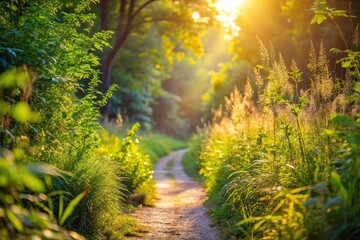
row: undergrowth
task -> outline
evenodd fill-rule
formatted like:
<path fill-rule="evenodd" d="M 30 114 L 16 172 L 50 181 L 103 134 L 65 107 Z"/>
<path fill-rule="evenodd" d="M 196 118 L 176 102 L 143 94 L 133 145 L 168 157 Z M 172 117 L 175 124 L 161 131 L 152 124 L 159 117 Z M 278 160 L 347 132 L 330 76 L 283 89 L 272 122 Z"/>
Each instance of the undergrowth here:
<path fill-rule="evenodd" d="M 95 16 L 87 12 L 92 1 L 77 1 L 64 11 L 61 1 L 54 0 L 44 1 L 26 1 L 0 1 L 0 9 L 4 10 L 0 17 L 0 168 L 0 239 L 7 239 L 103 239 L 121 239 L 129 232 L 132 225 L 124 213 L 129 195 L 149 189 L 152 183 L 152 165 L 148 156 L 140 150 L 136 134 L 137 124 L 131 129 L 127 129 L 125 139 L 113 137 L 103 129 L 99 122 L 99 108 L 105 104 L 113 89 L 104 94 L 98 91 L 99 81 L 97 68 L 100 63 L 94 51 L 103 51 L 111 32 L 90 32 Z M 80 30 L 80 26 L 88 26 Z"/>
<path fill-rule="evenodd" d="M 360 235 L 359 173 L 360 155 L 360 108 L 359 101 L 360 87 L 358 39 L 354 38 L 354 50 L 345 50 L 346 56 L 338 61 L 347 72 L 342 79 L 333 75 L 328 65 L 324 43 L 317 50 L 312 46 L 310 50 L 308 69 L 311 73 L 309 90 L 299 89 L 299 83 L 304 80 L 301 71 L 294 61 L 288 66 L 280 54 L 276 54 L 272 47 L 268 48 L 259 40 L 262 63 L 254 70 L 256 81 L 252 84 L 248 81 L 242 94 L 236 88 L 226 100 L 226 104 L 215 111 L 212 122 L 202 130 L 193 145 L 193 150 L 187 154 L 199 160 L 190 164 L 185 158 L 185 165 L 192 169 L 199 168 L 209 195 L 208 203 L 214 219 L 226 232 L 226 238 L 247 239 L 358 239 Z M 315 9 L 324 7 L 322 1 L 316 1 Z M 328 8 L 315 14 L 326 14 Z M 200 154 L 196 154 L 200 143 Z"/>

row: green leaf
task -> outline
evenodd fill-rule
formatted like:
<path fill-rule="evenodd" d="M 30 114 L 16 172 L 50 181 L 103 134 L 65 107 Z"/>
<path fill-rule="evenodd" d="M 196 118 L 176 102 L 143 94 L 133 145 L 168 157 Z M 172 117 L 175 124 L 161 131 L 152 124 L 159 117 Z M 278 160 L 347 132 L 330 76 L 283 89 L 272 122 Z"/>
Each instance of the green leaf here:
<path fill-rule="evenodd" d="M 10 88 L 18 86 L 23 86 L 29 81 L 29 77 L 23 68 L 14 68 L 5 72 L 0 75 L 0 89 L 3 88 Z"/>
<path fill-rule="evenodd" d="M 340 189 L 343 188 L 342 180 L 341 179 L 339 174 L 338 174 L 334 171 L 332 172 L 331 173 L 331 181 L 334 185 Z"/>
<path fill-rule="evenodd" d="M 9 209 L 6 209 L 6 214 L 9 220 L 14 227 L 17 231 L 22 232 L 24 229 L 23 225 L 19 218 Z"/>
<path fill-rule="evenodd" d="M 64 223 L 71 214 L 72 214 L 76 207 L 85 196 L 89 193 L 90 189 L 89 187 L 87 188 L 75 198 L 72 200 L 66 208 L 63 215 L 62 216 L 59 223 L 61 225 L 65 224 Z"/>
<path fill-rule="evenodd" d="M 322 22 L 326 20 L 326 16 L 323 14 L 315 14 L 315 15 L 311 21 L 311 24 L 318 23 L 316 24 L 321 24 Z"/>
<path fill-rule="evenodd" d="M 350 127 L 354 127 L 358 128 L 359 127 L 355 120 L 348 116 L 344 115 L 336 114 L 332 114 L 330 118 L 331 122 L 336 125 L 341 125 Z"/>
<path fill-rule="evenodd" d="M 324 15 L 318 15 L 317 21 L 315 21 L 319 24 L 320 24 L 324 21 L 326 20 L 326 16 Z"/>
<path fill-rule="evenodd" d="M 11 113 L 13 118 L 18 121 L 21 122 L 34 121 L 38 120 L 39 117 L 37 113 L 33 112 L 28 104 L 24 102 L 19 102 L 13 107 Z"/>
<path fill-rule="evenodd" d="M 42 181 L 32 174 L 26 171 L 27 172 L 21 172 L 22 176 L 23 184 L 31 190 L 37 192 L 41 192 L 45 191 L 45 187 Z"/>
<path fill-rule="evenodd" d="M 337 172 L 333 171 L 332 173 L 331 171 L 331 181 L 334 186 L 338 189 L 338 196 L 343 197 L 346 202 L 348 197 L 348 195 L 347 191 L 344 186 L 343 184 L 340 176 Z"/>
<path fill-rule="evenodd" d="M 25 122 L 30 120 L 31 118 L 31 110 L 28 104 L 24 102 L 20 102 L 13 107 L 12 112 L 12 117 L 16 120 L 20 122 Z"/>
<path fill-rule="evenodd" d="M 356 133 L 349 134 L 344 138 L 351 144 L 360 144 L 360 133 L 358 132 L 354 132 Z"/>
<path fill-rule="evenodd" d="M 360 92 L 360 82 L 356 82 L 354 87 L 354 91 L 358 92 L 359 94 Z"/>
<path fill-rule="evenodd" d="M 62 176 L 64 175 L 73 176 L 73 174 L 67 171 L 62 170 L 52 165 L 48 164 L 30 164 L 25 166 L 34 174 L 42 176 L 48 175 L 53 176 Z"/>
<path fill-rule="evenodd" d="M 349 61 L 344 61 L 346 62 L 342 62 L 342 67 L 345 68 L 349 68 L 351 66 L 351 62 Z"/>
<path fill-rule="evenodd" d="M 332 12 L 333 17 L 334 16 L 343 17 L 348 17 L 347 12 L 344 10 L 336 10 Z"/>
<path fill-rule="evenodd" d="M 340 51 L 340 49 L 336 48 L 332 48 L 331 47 L 330 52 L 339 53 Z"/>

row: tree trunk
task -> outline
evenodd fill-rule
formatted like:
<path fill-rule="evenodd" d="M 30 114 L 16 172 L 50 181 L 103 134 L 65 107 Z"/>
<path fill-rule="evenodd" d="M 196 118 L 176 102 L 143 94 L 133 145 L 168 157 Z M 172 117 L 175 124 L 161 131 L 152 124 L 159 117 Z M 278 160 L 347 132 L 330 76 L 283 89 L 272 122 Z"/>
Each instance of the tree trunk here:
<path fill-rule="evenodd" d="M 127 0 L 121 0 L 120 5 L 119 14 L 119 18 L 116 29 L 115 34 L 115 41 L 114 46 L 109 53 L 102 58 L 102 63 L 101 70 L 102 74 L 101 78 L 102 84 L 102 92 L 105 93 L 108 91 L 111 85 L 111 72 L 115 58 L 118 53 L 125 42 L 132 29 L 132 24 L 134 19 L 137 14 L 148 5 L 158 0 L 149 0 L 135 10 L 135 0 L 131 0 L 129 3 Z M 108 17 L 109 0 L 100 0 L 101 16 L 101 30 L 109 30 L 109 15 Z M 109 98 L 106 105 L 100 110 L 104 119 L 110 117 L 111 111 L 111 103 Z M 129 4 L 127 8 L 125 7 Z"/>
<path fill-rule="evenodd" d="M 102 92 L 105 93 L 109 90 L 111 83 L 110 84 L 111 72 L 111 66 L 104 61 L 101 67 L 101 71 L 102 73 L 101 77 L 102 87 Z M 101 113 L 105 120 L 105 118 L 110 116 L 111 110 L 111 103 L 110 99 L 108 99 L 106 105 L 102 107 L 101 112 Z"/>
<path fill-rule="evenodd" d="M 121 34 L 119 40 L 118 38 L 115 44 L 115 45 L 110 52 L 105 58 L 102 62 L 101 69 L 102 74 L 101 78 L 102 86 L 102 92 L 105 93 L 108 91 L 111 85 L 111 72 L 113 65 L 115 59 L 119 51 L 124 44 L 130 32 L 130 28 L 128 28 Z M 103 118 L 109 117 L 111 112 L 111 103 L 109 98 L 106 105 L 102 108 L 101 112 L 103 116 Z"/>

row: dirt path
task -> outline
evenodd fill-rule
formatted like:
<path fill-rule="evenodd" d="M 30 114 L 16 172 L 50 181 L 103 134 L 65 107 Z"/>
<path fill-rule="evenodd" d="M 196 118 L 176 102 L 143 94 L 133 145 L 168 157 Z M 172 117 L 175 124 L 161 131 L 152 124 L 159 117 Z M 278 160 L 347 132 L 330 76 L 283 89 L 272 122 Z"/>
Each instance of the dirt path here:
<path fill-rule="evenodd" d="M 139 237 L 132 237 L 128 239 L 165 240 L 214 240 L 219 239 L 219 235 L 216 229 L 212 226 L 206 213 L 206 210 L 203 204 L 206 198 L 205 190 L 200 185 L 185 174 L 181 161 L 182 157 L 186 150 L 174 151 L 169 155 L 160 159 L 155 168 L 155 172 L 154 177 L 156 181 L 156 188 L 158 199 L 154 208 L 144 207 L 137 210 L 131 214 L 145 227 L 145 232 Z"/>

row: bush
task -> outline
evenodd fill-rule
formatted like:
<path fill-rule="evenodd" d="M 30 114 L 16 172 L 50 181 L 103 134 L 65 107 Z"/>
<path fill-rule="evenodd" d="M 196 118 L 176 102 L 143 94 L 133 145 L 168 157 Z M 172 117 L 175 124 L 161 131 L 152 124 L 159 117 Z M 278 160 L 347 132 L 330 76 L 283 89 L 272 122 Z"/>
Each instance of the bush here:
<path fill-rule="evenodd" d="M 43 164 L 66 174 L 62 176 L 45 176 L 37 181 L 37 176 L 27 175 L 8 185 L 4 177 L 0 196 L 7 195 L 8 188 L 18 188 L 12 194 L 15 207 L 5 203 L 9 197 L 1 198 L 2 210 L 11 214 L 1 214 L 1 236 L 7 237 L 27 235 L 42 237 L 46 229 L 55 233 L 64 230 L 63 238 L 67 239 L 70 233 L 57 225 L 76 231 L 89 238 L 110 238 L 120 237 L 125 233 L 115 231 L 128 223 L 119 220 L 123 210 L 124 196 L 135 189 L 141 187 L 151 176 L 151 171 L 143 172 L 151 166 L 142 167 L 144 162 L 142 158 L 131 158 L 128 154 L 135 154 L 139 147 L 130 139 L 135 137 L 133 132 L 127 140 L 112 148 L 112 144 L 103 139 L 100 133 L 103 129 L 98 122 L 100 116 L 98 110 L 106 101 L 110 94 L 101 94 L 98 90 L 98 71 L 93 69 L 99 65 L 99 59 L 93 53 L 108 45 L 109 32 L 90 33 L 90 29 L 93 24 L 94 15 L 86 13 L 91 1 L 79 1 L 67 8 L 68 12 L 63 11 L 61 2 L 56 0 L 46 1 L 1 1 L 0 8 L 5 10 L 0 19 L 0 50 L 1 54 L 0 101 L 0 148 L 1 154 L 8 151 L 13 152 L 17 157 L 19 167 L 7 166 L 6 157 L 1 158 L 0 163 L 5 164 L 6 170 L 16 169 L 25 173 L 27 168 L 23 164 Z M 40 220 L 30 229 L 21 227 L 20 216 Z M 28 198 L 37 200 L 22 206 L 21 194 L 27 194 Z M 47 188 L 40 191 L 31 188 L 31 184 L 39 185 L 42 180 Z M 71 214 L 64 220 L 65 206 L 72 206 Z M 84 199 L 74 204 L 74 199 L 79 200 L 78 195 Z M 79 90 L 83 93 L 81 98 L 77 97 Z M 105 154 L 101 153 L 102 149 L 109 149 Z M 80 31 L 78 26 L 88 26 Z M 15 218 L 10 212 L 15 209 Z M 13 222 L 7 224 L 8 219 Z"/>

